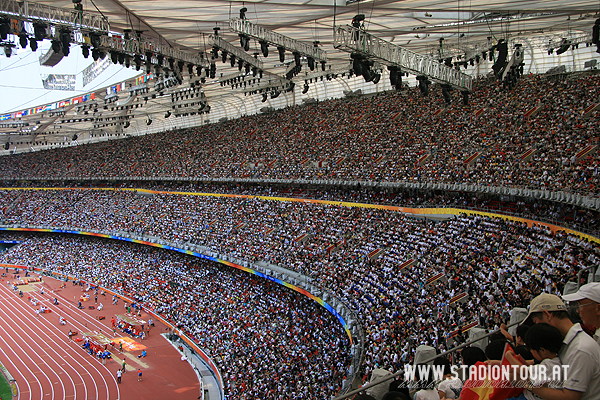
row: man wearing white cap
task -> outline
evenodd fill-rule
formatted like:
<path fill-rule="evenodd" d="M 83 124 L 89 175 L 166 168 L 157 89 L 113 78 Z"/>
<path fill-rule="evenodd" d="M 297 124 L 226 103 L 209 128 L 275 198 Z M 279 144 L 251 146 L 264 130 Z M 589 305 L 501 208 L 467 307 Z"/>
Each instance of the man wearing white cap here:
<path fill-rule="evenodd" d="M 525 321 L 529 324 L 546 323 L 553 326 L 559 330 L 563 337 L 563 344 L 558 354 L 560 360 L 563 366 L 568 366 L 563 389 L 554 389 L 547 387 L 527 388 L 532 392 L 544 400 L 598 400 L 600 393 L 600 346 L 588 335 L 583 330 L 580 324 L 573 324 L 570 318 L 564 303 L 558 296 L 544 293 L 531 300 L 529 313 Z"/>
<path fill-rule="evenodd" d="M 579 290 L 575 293 L 563 296 L 563 299 L 570 302 L 573 301 L 578 301 L 578 306 L 577 310 L 581 318 L 584 325 L 594 326 L 596 331 L 593 337 L 599 345 L 600 343 L 600 282 L 594 282 L 581 286 Z"/>

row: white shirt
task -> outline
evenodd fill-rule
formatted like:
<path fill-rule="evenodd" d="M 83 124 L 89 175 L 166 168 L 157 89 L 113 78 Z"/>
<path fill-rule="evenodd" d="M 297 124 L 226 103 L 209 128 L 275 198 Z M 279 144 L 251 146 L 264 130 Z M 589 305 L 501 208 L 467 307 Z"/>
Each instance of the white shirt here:
<path fill-rule="evenodd" d="M 439 400 L 439 395 L 437 390 L 433 389 L 423 389 L 415 393 L 414 400 Z"/>
<path fill-rule="evenodd" d="M 533 369 L 538 368 L 538 372 L 540 367 L 540 366 L 544 366 L 546 370 L 546 379 L 531 380 L 532 384 L 537 387 L 540 386 L 553 387 L 551 388 L 561 389 L 565 377 L 564 376 L 562 367 L 559 357 L 554 357 L 556 358 L 542 360 L 539 365 L 533 365 L 528 368 Z M 538 400 L 542 398 L 534 394 L 531 391 L 527 390 L 524 393 L 525 398 L 528 400 Z M 553 373 L 555 368 L 561 372 L 560 376 L 555 377 Z M 541 376 L 538 374 L 534 374 L 534 376 Z M 561 386 L 557 386 L 558 383 Z"/>
<path fill-rule="evenodd" d="M 596 400 L 600 391 L 600 345 L 584 332 L 579 323 L 573 325 L 568 332 L 563 341 L 564 344 L 558 355 L 562 364 L 569 366 L 566 372 L 564 388 L 575 391 L 584 392 L 580 400 Z"/>
<path fill-rule="evenodd" d="M 461 380 L 457 378 L 446 379 L 440 382 L 438 386 L 438 391 L 444 392 L 446 399 L 455 399 L 459 397 L 462 389 L 463 384 Z"/>

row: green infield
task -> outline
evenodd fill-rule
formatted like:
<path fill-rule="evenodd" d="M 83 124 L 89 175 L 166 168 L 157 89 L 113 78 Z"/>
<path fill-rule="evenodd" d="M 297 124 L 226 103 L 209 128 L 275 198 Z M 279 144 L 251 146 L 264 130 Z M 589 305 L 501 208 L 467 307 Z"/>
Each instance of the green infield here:
<path fill-rule="evenodd" d="M 11 387 L 9 383 L 6 379 L 3 374 L 0 373 L 0 399 L 5 400 L 12 399 L 12 394 Z"/>

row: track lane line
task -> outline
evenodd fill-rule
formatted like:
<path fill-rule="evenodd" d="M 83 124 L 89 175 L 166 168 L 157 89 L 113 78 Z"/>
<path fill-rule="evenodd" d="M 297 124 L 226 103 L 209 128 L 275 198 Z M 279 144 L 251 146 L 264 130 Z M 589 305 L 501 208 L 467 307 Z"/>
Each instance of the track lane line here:
<path fill-rule="evenodd" d="M 117 398 L 120 397 L 120 391 L 115 378 L 111 372 L 107 367 L 103 366 L 104 370 L 109 374 L 107 375 L 103 374 L 101 370 L 95 365 L 91 361 L 87 355 L 82 354 L 80 350 L 76 348 L 74 349 L 69 345 L 65 338 L 61 339 L 66 345 L 63 349 L 69 349 L 75 356 L 74 358 L 71 354 L 71 358 L 85 371 L 81 372 L 75 371 L 78 375 L 89 375 L 91 380 L 94 385 L 96 396 L 95 398 L 98 398 L 98 385 L 96 384 L 96 380 L 89 372 L 88 366 L 97 374 L 104 383 L 107 399 L 110 399 L 110 387 L 109 382 L 106 381 L 105 376 L 110 375 L 117 393 Z M 64 333 L 46 319 L 47 318 L 42 317 L 38 320 L 43 321 L 46 328 L 50 333 L 44 331 L 43 334 L 50 338 L 50 342 L 55 342 L 55 336 L 63 337 Z M 26 303 L 23 301 L 17 298 L 20 309 L 27 309 Z M 83 360 L 87 366 L 85 366 L 75 360 L 75 358 Z M 87 385 L 83 385 L 86 389 L 86 398 L 88 397 L 87 392 Z M 54 334 L 54 330 L 58 332 L 58 335 Z M 100 361 L 97 361 L 98 365 L 101 365 Z M 31 312 L 31 309 L 26 311 Z"/>

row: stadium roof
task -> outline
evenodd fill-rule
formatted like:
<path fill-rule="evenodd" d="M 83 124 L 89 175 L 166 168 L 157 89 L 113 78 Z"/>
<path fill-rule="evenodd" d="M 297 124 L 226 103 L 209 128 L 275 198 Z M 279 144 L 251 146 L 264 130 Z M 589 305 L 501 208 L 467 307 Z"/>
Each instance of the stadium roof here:
<path fill-rule="evenodd" d="M 354 15 L 363 14 L 365 32 L 389 43 L 436 60 L 453 57 L 453 62 L 468 62 L 476 56 L 481 63 L 460 70 L 469 75 L 482 75 L 490 72 L 492 63 L 482 61 L 483 53 L 503 38 L 510 43 L 511 52 L 515 44 L 524 44 L 528 72 L 544 72 L 554 65 L 567 64 L 567 71 L 584 69 L 584 62 L 597 58 L 596 47 L 586 47 L 591 40 L 592 28 L 599 15 L 600 5 L 597 1 L 556 0 L 453 1 L 413 0 L 359 1 L 322 0 L 194 1 L 82 0 L 84 11 L 94 14 L 100 14 L 110 22 L 110 31 L 120 35 L 126 30 L 141 32 L 141 36 L 161 45 L 210 61 L 214 28 L 219 27 L 218 35 L 238 51 L 242 51 L 239 34 L 230 28 L 230 19 L 240 17 L 240 9 L 244 7 L 247 21 L 300 43 L 315 47 L 326 54 L 325 72 L 319 73 L 321 67 L 318 62 L 315 71 L 308 70 L 306 57 L 302 57 L 303 70 L 291 79 L 296 85 L 293 92 L 285 93 L 290 81 L 284 77 L 294 59 L 291 51 L 285 51 L 285 62 L 280 62 L 276 47 L 271 43 L 268 57 L 264 57 L 259 40 L 250 37 L 246 54 L 257 59 L 262 67 L 263 77 L 260 83 L 255 75 L 230 64 L 230 58 L 223 62 L 221 51 L 215 61 L 216 71 L 214 79 L 206 78 L 203 84 L 195 86 L 199 78 L 189 78 L 186 68 L 183 84 L 161 90 L 153 88 L 156 81 L 149 83 L 149 92 L 127 100 L 122 96 L 104 109 L 105 90 L 99 92 L 95 102 L 101 107 L 84 110 L 80 107 L 67 108 L 64 117 L 48 113 L 0 122 L 0 132 L 25 135 L 31 140 L 30 149 L 43 142 L 57 142 L 47 133 L 78 134 L 79 138 L 112 134 L 138 134 L 176 127 L 192 126 L 259 112 L 262 107 L 278 108 L 299 103 L 310 98 L 318 100 L 342 96 L 344 92 L 359 89 L 365 92 L 391 89 L 385 64 L 376 62 L 374 67 L 383 74 L 380 83 L 365 82 L 361 77 L 347 78 L 351 63 L 350 52 L 334 47 L 334 26 L 350 25 Z M 73 0 L 43 0 L 36 3 L 72 10 Z M 201 113 L 197 108 L 203 101 L 210 106 L 211 114 Z M 565 46 L 570 49 L 560 56 L 548 53 Z M 192 81 L 195 89 L 177 98 L 171 95 L 190 88 Z M 279 86 L 282 96 L 271 96 L 272 91 Z M 10 89 L 1 88 L 2 97 L 10 96 Z M 310 83 L 307 93 L 300 93 L 309 79 Z M 81 58 L 81 51 L 73 46 L 70 57 L 76 52 Z M 147 124 L 160 118 L 161 124 Z M 87 94 L 86 87 L 81 87 L 79 92 Z"/>

